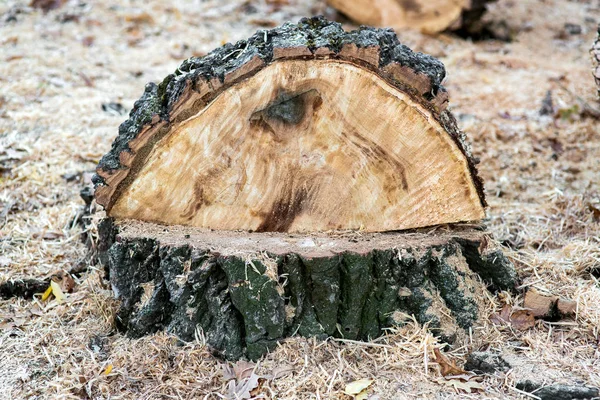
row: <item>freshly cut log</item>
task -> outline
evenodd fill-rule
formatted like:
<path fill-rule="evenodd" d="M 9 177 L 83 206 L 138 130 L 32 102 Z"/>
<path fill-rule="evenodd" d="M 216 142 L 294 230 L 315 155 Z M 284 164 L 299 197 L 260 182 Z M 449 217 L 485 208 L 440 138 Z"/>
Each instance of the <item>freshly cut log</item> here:
<path fill-rule="evenodd" d="M 594 66 L 593 73 L 598 90 L 598 96 L 600 100 L 600 23 L 598 26 L 598 35 L 596 40 L 591 50 L 592 57 Z"/>
<path fill-rule="evenodd" d="M 314 234 L 258 233 L 218 231 L 182 226 L 163 226 L 145 222 L 105 219 L 100 227 L 100 254 L 109 271 L 110 283 L 123 303 L 117 317 L 117 326 L 135 337 L 165 329 L 186 341 L 202 336 L 216 353 L 231 360 L 245 356 L 255 359 L 276 346 L 277 341 L 293 335 L 325 337 L 330 336 L 365 340 L 379 336 L 385 328 L 401 325 L 412 315 L 446 340 L 462 334 L 484 316 L 480 305 L 486 298 L 486 283 L 494 290 L 514 289 L 516 278 L 513 266 L 493 243 L 488 233 L 472 227 L 458 227 L 418 232 Z"/>
<path fill-rule="evenodd" d="M 351 229 L 372 232 L 405 229 L 465 221 L 478 221 L 485 217 L 483 191 L 467 144 L 446 106 L 447 94 L 441 83 L 446 73 L 442 64 L 432 57 L 414 52 L 400 43 L 392 31 L 367 28 L 347 33 L 337 24 L 321 19 L 312 19 L 257 34 L 248 40 L 225 46 L 200 59 L 190 59 L 158 86 L 151 83 L 122 127 L 111 151 L 100 162 L 97 171 L 96 199 L 112 217 L 217 229 L 292 232 L 308 232 Z"/>
<path fill-rule="evenodd" d="M 411 315 L 448 339 L 477 323 L 485 291 L 515 288 L 516 272 L 479 223 L 485 216 L 484 194 L 470 150 L 447 106 L 447 94 L 441 83 L 446 73 L 440 61 L 404 47 L 391 30 L 364 28 L 350 33 L 320 17 L 258 33 L 246 41 L 226 45 L 202 58 L 189 59 L 159 85 L 149 84 L 97 169 L 95 199 L 108 213 L 100 228 L 98 256 L 121 303 L 116 325 L 133 337 L 165 329 L 186 341 L 201 335 L 217 353 L 232 360 L 244 356 L 256 358 L 274 347 L 278 340 L 294 335 L 372 339 Z"/>
<path fill-rule="evenodd" d="M 351 1 L 343 0 L 326 0 L 329 4 L 360 24 L 364 24 L 383 27 L 392 27 L 398 29 L 408 28 L 419 30 L 425 33 L 433 34 L 446 30 L 457 30 L 461 29 L 472 30 L 486 10 L 486 4 L 496 0 L 355 0 Z"/>

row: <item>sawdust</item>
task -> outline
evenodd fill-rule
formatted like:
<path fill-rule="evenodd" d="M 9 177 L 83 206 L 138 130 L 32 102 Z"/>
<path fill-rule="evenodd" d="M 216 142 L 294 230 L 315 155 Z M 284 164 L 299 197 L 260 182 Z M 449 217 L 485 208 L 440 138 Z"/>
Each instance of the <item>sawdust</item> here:
<path fill-rule="evenodd" d="M 462 360 L 473 350 L 499 351 L 513 365 L 511 371 L 484 377 L 485 398 L 523 397 L 514 384 L 527 376 L 542 383 L 600 384 L 600 283 L 600 210 L 600 127 L 585 107 L 599 107 L 588 53 L 600 15 L 600 6 L 595 2 L 499 0 L 488 17 L 506 23 L 515 40 L 512 44 L 497 41 L 473 42 L 446 35 L 429 37 L 409 31 L 399 35 L 408 46 L 441 58 L 449 72 L 446 85 L 450 93 L 450 105 L 470 139 L 489 195 L 489 226 L 517 267 L 523 286 L 578 302 L 573 320 L 539 321 L 533 329 L 521 332 L 494 325 L 486 319 L 449 349 L 452 359 Z M 78 192 L 86 175 L 109 148 L 123 118 L 118 108 L 101 105 L 119 102 L 128 110 L 149 81 L 159 81 L 188 56 L 201 55 L 223 43 L 247 37 L 258 29 L 313 14 L 333 14 L 319 1 L 209 1 L 80 3 L 74 0 L 46 13 L 28 6 L 28 2 L 8 0 L 0 4 L 0 281 L 25 277 L 43 278 L 77 264 L 87 253 L 76 221 L 82 204 Z M 196 342 L 183 345 L 164 333 L 133 341 L 116 332 L 113 323 L 117 305 L 101 271 L 93 269 L 77 280 L 75 291 L 62 303 L 18 299 L 0 300 L 0 320 L 20 321 L 17 327 L 0 330 L 0 393 L 9 398 L 218 398 L 228 389 L 219 361 L 207 352 L 200 332 Z M 381 398 L 481 398 L 481 394 L 460 394 L 434 381 L 440 376 L 432 354 L 438 340 L 422 326 L 408 320 L 408 324 L 369 344 L 340 340 L 288 339 L 257 365 L 256 374 L 267 375 L 280 365 L 292 366 L 292 374 L 264 382 L 272 398 L 343 398 L 345 384 L 363 378 L 375 379 L 368 392 Z M 522 295 L 503 294 L 486 300 L 488 315 L 500 311 L 502 301 L 522 305 Z M 542 116 L 539 111 L 550 90 L 553 112 Z M 582 34 L 569 34 L 564 24 L 579 24 Z M 88 228 L 96 235 L 94 222 Z"/>

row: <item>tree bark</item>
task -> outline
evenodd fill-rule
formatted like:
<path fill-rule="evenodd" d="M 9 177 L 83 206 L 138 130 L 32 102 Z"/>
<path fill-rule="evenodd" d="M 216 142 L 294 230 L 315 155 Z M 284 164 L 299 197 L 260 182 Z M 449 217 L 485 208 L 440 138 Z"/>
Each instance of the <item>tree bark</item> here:
<path fill-rule="evenodd" d="M 447 340 L 476 324 L 481 315 L 480 304 L 487 290 L 510 290 L 516 286 L 515 269 L 484 231 L 469 227 L 442 229 L 432 232 L 359 234 L 348 233 L 335 236 L 324 234 L 293 235 L 282 233 L 223 232 L 184 227 L 169 227 L 134 221 L 116 223 L 110 218 L 101 223 L 100 249 L 104 251 L 100 258 L 107 263 L 111 284 L 122 304 L 117 316 L 117 327 L 135 337 L 165 329 L 188 342 L 200 334 L 215 352 L 230 360 L 246 356 L 254 360 L 275 347 L 276 342 L 293 335 L 324 337 L 330 336 L 366 340 L 381 335 L 385 328 L 402 325 L 409 314 Z"/>
<path fill-rule="evenodd" d="M 600 100 L 600 23 L 598 26 L 598 35 L 594 44 L 591 50 L 593 65 L 594 65 L 593 70 L 593 74 L 596 84 L 598 91 L 598 96 Z"/>

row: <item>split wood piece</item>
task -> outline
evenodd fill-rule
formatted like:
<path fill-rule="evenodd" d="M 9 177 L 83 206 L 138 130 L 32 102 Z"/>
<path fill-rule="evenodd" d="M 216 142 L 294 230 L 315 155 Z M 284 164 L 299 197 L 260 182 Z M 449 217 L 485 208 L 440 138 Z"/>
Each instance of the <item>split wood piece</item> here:
<path fill-rule="evenodd" d="M 516 278 L 514 267 L 492 243 L 487 233 L 466 226 L 426 233 L 319 234 L 251 233 L 209 230 L 178 226 L 167 227 L 138 221 L 122 221 L 116 224 L 109 217 L 99 225 L 100 259 L 107 265 L 111 284 L 121 302 L 116 321 L 118 328 L 135 337 L 165 329 L 187 342 L 201 332 L 212 349 L 225 358 L 235 359 L 245 356 L 254 359 L 273 349 L 278 340 L 295 335 L 325 337 L 330 336 L 364 340 L 380 336 L 385 328 L 401 325 L 412 315 L 446 340 L 462 334 L 482 317 L 487 288 L 494 290 L 514 289 Z"/>
<path fill-rule="evenodd" d="M 526 292 L 524 300 L 524 308 L 531 310 L 531 311 L 535 317 L 543 318 L 549 320 L 557 320 L 563 317 L 571 316 L 575 314 L 577 306 L 577 302 L 570 300 L 562 299 L 554 295 L 545 295 L 539 292 L 536 289 L 532 288 Z"/>
<path fill-rule="evenodd" d="M 478 221 L 485 217 L 483 189 L 470 150 L 452 115 L 444 109 L 448 97 L 440 82 L 445 76 L 443 64 L 429 56 L 412 52 L 389 30 L 367 28 L 345 33 L 340 25 L 318 17 L 257 34 L 247 41 L 227 45 L 200 59 L 190 59 L 158 86 L 150 84 L 119 132 L 111 151 L 100 160 L 95 179 L 97 200 L 112 217 L 226 230 L 301 232 L 340 230 L 389 231 L 465 221 Z"/>
<path fill-rule="evenodd" d="M 355 0 L 351 1 L 343 0 L 327 0 L 328 3 L 358 23 L 383 27 L 392 27 L 398 29 L 406 28 L 419 30 L 425 33 L 432 34 L 447 30 L 454 30 L 465 29 L 469 31 L 479 20 L 486 10 L 486 4 L 495 0 Z"/>
<path fill-rule="evenodd" d="M 598 96 L 600 100 L 600 23 L 598 26 L 598 35 L 596 40 L 591 50 L 593 64 L 594 66 L 593 73 L 598 91 Z"/>

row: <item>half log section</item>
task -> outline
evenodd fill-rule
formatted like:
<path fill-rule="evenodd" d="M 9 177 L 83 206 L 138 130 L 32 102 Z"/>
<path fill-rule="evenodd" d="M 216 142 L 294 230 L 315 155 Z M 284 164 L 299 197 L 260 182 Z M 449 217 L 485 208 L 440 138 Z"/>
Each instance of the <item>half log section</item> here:
<path fill-rule="evenodd" d="M 343 0 L 326 0 L 330 5 L 360 24 L 384 27 L 392 27 L 396 29 L 414 29 L 430 34 L 438 33 L 447 30 L 462 30 L 466 32 L 475 32 L 481 29 L 479 22 L 486 9 L 486 4 L 496 0 L 355 0 L 351 1 Z"/>
<path fill-rule="evenodd" d="M 331 336 L 365 340 L 379 336 L 385 328 L 403 323 L 411 315 L 448 339 L 477 323 L 486 290 L 512 289 L 516 280 L 515 270 L 480 224 L 485 215 L 484 193 L 470 149 L 447 107 L 448 96 L 441 83 L 446 73 L 442 64 L 430 56 L 412 52 L 389 30 L 367 28 L 345 33 L 340 25 L 315 17 L 254 35 L 250 39 L 222 47 L 204 57 L 187 60 L 159 85 L 149 84 L 120 130 L 110 152 L 102 158 L 97 169 L 95 197 L 109 215 L 100 226 L 99 255 L 121 304 L 116 325 L 135 337 L 164 329 L 187 341 L 202 333 L 213 350 L 227 358 L 260 357 L 281 339 L 294 335 L 326 337 Z"/>

